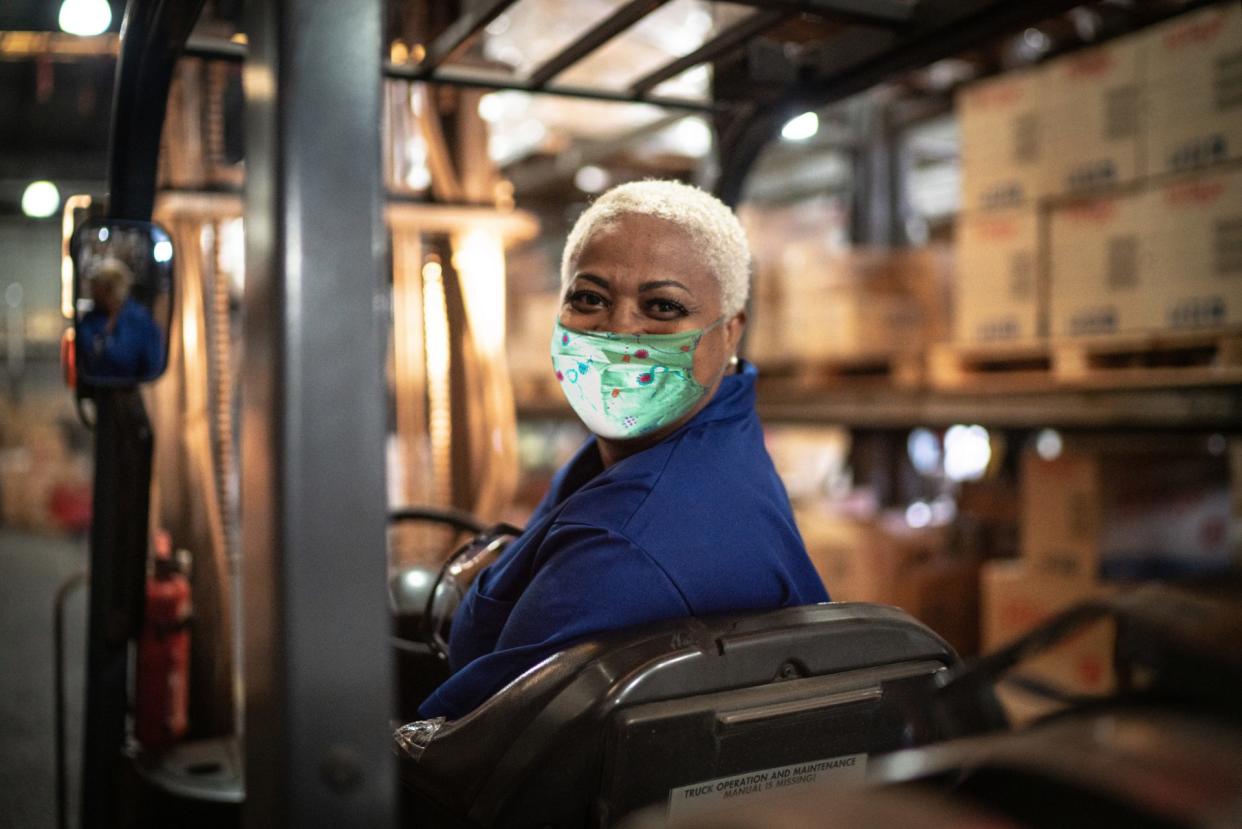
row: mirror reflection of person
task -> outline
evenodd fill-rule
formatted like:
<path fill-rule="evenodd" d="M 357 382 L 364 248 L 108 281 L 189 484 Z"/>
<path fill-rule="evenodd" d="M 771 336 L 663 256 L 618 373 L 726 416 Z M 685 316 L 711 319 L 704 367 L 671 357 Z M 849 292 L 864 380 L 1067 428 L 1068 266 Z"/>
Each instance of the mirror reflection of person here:
<path fill-rule="evenodd" d="M 142 380 L 158 374 L 163 358 L 163 338 L 159 327 L 146 307 L 128 295 L 133 279 L 131 270 L 118 259 L 111 258 L 103 261 L 94 272 L 88 285 L 93 307 L 79 322 L 77 335 L 79 339 L 84 373 L 89 378 Z"/>
<path fill-rule="evenodd" d="M 419 707 L 422 718 L 460 718 L 538 662 L 578 641 L 607 631 L 674 618 L 772 609 L 828 601 L 826 590 L 809 560 L 785 490 L 769 456 L 755 408 L 756 369 L 735 356 L 745 323 L 750 254 L 742 226 L 726 205 L 700 189 L 668 180 L 624 183 L 599 197 L 579 218 L 567 240 L 562 262 L 562 303 L 551 341 L 552 373 L 592 436 L 560 472 L 521 535 L 476 579 L 453 618 L 449 652 L 452 676 Z"/>

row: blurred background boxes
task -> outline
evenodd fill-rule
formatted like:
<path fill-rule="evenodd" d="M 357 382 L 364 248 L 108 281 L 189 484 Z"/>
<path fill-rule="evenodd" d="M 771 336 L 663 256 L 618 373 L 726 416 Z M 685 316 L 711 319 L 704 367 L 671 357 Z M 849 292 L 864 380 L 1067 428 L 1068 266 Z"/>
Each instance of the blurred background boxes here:
<path fill-rule="evenodd" d="M 1154 332 L 1185 329 L 1218 328 L 1242 323 L 1242 168 L 1231 166 L 1161 180 L 1149 187 L 1055 206 L 1051 211 L 1049 240 L 1050 326 L 1053 337 Z"/>
<path fill-rule="evenodd" d="M 1231 165 L 1163 182 L 1148 193 L 1146 210 L 1150 219 L 1152 286 L 1149 296 L 1154 307 L 1148 316 L 1155 324 L 1174 329 L 1242 325 L 1242 167 Z M 1242 65 L 1242 51 L 1237 59 Z"/>
<path fill-rule="evenodd" d="M 1055 615 L 1079 603 L 1107 596 L 1116 589 L 1087 578 L 1079 578 L 1042 571 L 1023 560 L 995 560 L 983 564 L 980 581 L 981 627 L 981 646 L 984 652 L 990 652 L 1010 643 Z M 1082 694 L 1105 694 L 1115 686 L 1112 658 L 1115 634 L 1111 623 L 1100 623 L 1092 626 L 1041 655 L 1022 664 L 1021 674 L 1073 693 Z"/>
<path fill-rule="evenodd" d="M 961 136 L 962 208 L 967 211 L 1003 207 L 1032 202 L 1046 193 L 1048 180 L 1046 162 L 1048 151 L 1046 86 L 1043 69 L 1032 69 L 1003 75 L 965 87 L 957 96 L 956 107 Z"/>
<path fill-rule="evenodd" d="M 1045 331 L 1042 310 L 1040 213 L 1035 207 L 1025 206 L 959 216 L 956 240 L 955 338 L 960 342 L 988 342 L 1030 340 L 1041 336 Z"/>
<path fill-rule="evenodd" d="M 1031 451 L 1023 455 L 1021 540 L 1022 554 L 1033 570 L 1088 581 L 1098 579 L 1125 581 L 1147 578 L 1180 577 L 1225 571 L 1234 563 L 1230 537 L 1231 514 L 1229 465 L 1226 456 L 1182 451 L 1172 446 L 1164 452 L 1151 450 L 1120 452 L 1067 449 L 1059 457 L 1047 461 Z"/>
<path fill-rule="evenodd" d="M 872 518 L 858 518 L 818 508 L 801 508 L 795 515 L 810 557 L 834 601 L 876 602 L 900 607 L 933 628 L 962 654 L 971 655 L 978 650 L 978 563 L 971 559 L 950 556 L 948 527 L 912 528 L 900 513 L 884 513 Z"/>
<path fill-rule="evenodd" d="M 943 245 L 901 252 L 863 248 L 844 252 L 816 242 L 789 245 L 777 263 L 762 264 L 753 299 L 746 354 L 761 366 L 849 358 L 876 354 L 917 351 L 948 329 L 952 254 Z"/>
<path fill-rule="evenodd" d="M 1054 208 L 1050 213 L 1049 244 L 1049 326 L 1052 337 L 1107 334 L 1160 327 L 1153 297 L 1160 285 L 1150 268 L 1151 238 L 1147 198 L 1140 192 L 1126 192 L 1103 197 L 1086 199 Z"/>
<path fill-rule="evenodd" d="M 1175 19 L 1141 34 L 1148 62 L 1147 104 L 1148 108 L 1148 168 L 1152 174 L 1172 172 L 1242 157 L 1242 5 L 1227 2 Z"/>
<path fill-rule="evenodd" d="M 561 308 L 561 298 L 558 292 L 529 292 L 511 295 L 506 347 L 511 380 L 519 397 L 546 393 L 555 384 L 550 353 L 552 333 Z"/>
<path fill-rule="evenodd" d="M 1053 193 L 1062 193 L 1133 181 L 1145 173 L 1142 91 L 1145 74 L 1143 41 L 1138 38 L 1124 38 L 1052 61 L 1043 70 L 1047 118 L 1046 191 Z"/>

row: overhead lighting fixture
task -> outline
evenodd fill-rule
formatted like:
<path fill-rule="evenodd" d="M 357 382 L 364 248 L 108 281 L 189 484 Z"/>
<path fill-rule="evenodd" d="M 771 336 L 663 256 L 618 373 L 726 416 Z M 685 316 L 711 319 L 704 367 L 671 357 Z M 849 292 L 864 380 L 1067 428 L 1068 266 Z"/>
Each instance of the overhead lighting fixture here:
<path fill-rule="evenodd" d="M 819 131 L 819 120 L 816 112 L 806 112 L 790 120 L 783 126 L 781 134 L 784 139 L 792 141 L 802 141 L 811 138 Z"/>
<path fill-rule="evenodd" d="M 611 179 L 607 171 L 597 165 L 587 165 L 578 169 L 574 176 L 574 184 L 581 191 L 592 194 L 599 193 L 608 187 Z"/>
<path fill-rule="evenodd" d="M 32 218 L 46 218 L 56 214 L 60 204 L 60 195 L 56 186 L 50 181 L 41 180 L 32 182 L 26 187 L 21 200 L 22 210 L 25 215 Z"/>
<path fill-rule="evenodd" d="M 64 0 L 59 11 L 58 24 L 63 31 L 78 36 L 93 36 L 101 34 L 107 30 L 112 21 L 112 10 L 107 0 Z"/>
<path fill-rule="evenodd" d="M 1056 460 L 1062 453 L 1064 444 L 1061 434 L 1053 429 L 1047 428 L 1040 431 L 1036 436 L 1035 449 L 1040 458 L 1046 461 Z"/>
<path fill-rule="evenodd" d="M 989 433 L 980 425 L 954 425 L 947 430 L 944 440 L 944 467 L 946 477 L 954 481 L 974 481 L 982 478 L 991 461 L 992 453 Z"/>

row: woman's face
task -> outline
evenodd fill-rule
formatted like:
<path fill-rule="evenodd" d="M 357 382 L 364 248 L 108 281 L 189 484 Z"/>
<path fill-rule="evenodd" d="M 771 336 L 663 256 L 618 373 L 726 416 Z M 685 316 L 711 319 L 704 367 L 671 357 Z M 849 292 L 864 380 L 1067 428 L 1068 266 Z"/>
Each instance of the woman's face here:
<path fill-rule="evenodd" d="M 669 221 L 630 213 L 596 230 L 587 240 L 576 261 L 571 263 L 573 278 L 563 302 L 559 319 L 562 325 L 573 329 L 631 334 L 666 334 L 707 327 L 721 318 L 723 307 L 719 282 L 687 234 Z M 701 405 L 709 401 L 731 356 L 735 355 L 746 317 L 741 311 L 704 335 L 695 351 L 694 374 L 699 382 L 710 389 Z"/>

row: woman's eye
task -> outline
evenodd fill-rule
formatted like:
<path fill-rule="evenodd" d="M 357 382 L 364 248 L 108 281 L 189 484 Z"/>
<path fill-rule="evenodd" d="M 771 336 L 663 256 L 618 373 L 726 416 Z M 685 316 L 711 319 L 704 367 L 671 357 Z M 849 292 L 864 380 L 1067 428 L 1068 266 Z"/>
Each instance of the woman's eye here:
<path fill-rule="evenodd" d="M 572 293 L 569 298 L 569 303 L 576 308 L 581 309 L 593 309 L 601 307 L 606 304 L 606 299 L 594 291 L 580 290 Z"/>
<path fill-rule="evenodd" d="M 674 318 L 688 315 L 687 309 L 681 304 L 671 300 L 663 299 L 653 299 L 648 303 L 648 307 L 651 312 L 663 318 Z"/>

